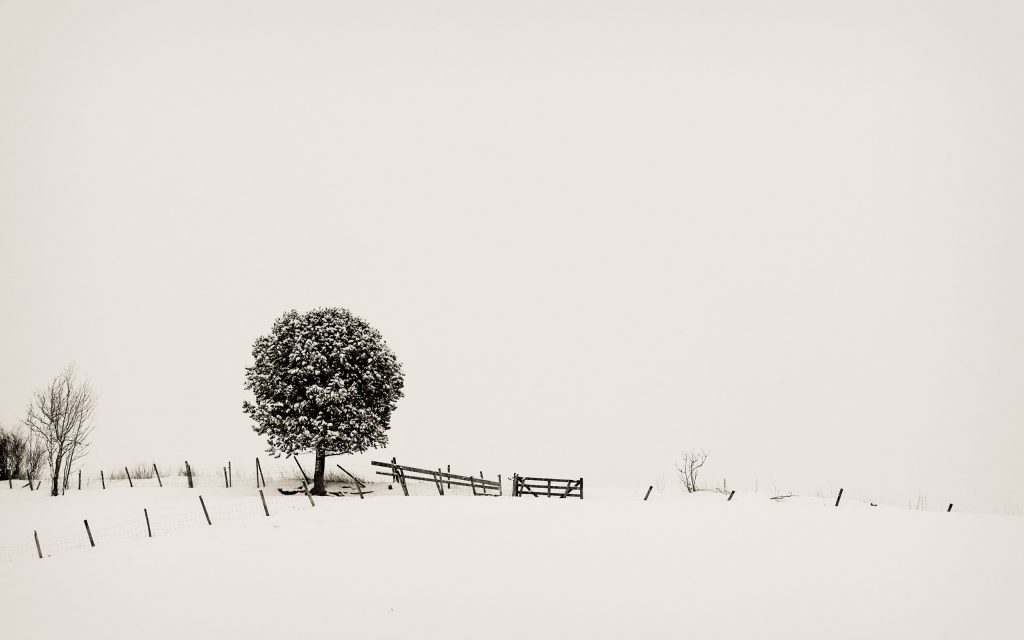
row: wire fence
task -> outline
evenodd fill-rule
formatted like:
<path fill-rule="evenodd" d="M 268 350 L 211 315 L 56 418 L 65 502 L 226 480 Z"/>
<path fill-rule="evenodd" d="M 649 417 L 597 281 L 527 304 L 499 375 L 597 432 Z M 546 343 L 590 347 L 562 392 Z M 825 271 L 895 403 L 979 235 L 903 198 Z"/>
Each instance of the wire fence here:
<path fill-rule="evenodd" d="M 94 546 L 106 546 L 123 540 L 156 537 L 182 530 L 213 525 L 224 522 L 235 522 L 263 518 L 267 515 L 259 496 L 241 499 L 204 499 L 202 505 L 196 499 L 194 507 L 181 506 L 171 510 L 159 508 L 142 510 L 136 515 L 122 515 L 112 518 L 100 518 L 81 525 L 45 529 L 32 532 L 26 531 L 26 542 L 13 545 L 0 546 L 0 564 L 42 557 L 48 557 Z M 304 494 L 291 497 L 264 495 L 269 515 L 296 510 L 304 510 L 312 508 Z"/>

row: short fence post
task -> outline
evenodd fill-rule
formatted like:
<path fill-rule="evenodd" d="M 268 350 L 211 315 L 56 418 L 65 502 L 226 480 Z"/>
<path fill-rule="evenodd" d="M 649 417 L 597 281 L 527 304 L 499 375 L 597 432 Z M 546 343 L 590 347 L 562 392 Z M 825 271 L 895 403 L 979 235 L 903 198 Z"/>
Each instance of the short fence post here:
<path fill-rule="evenodd" d="M 83 520 L 86 529 L 90 544 L 91 547 L 95 547 L 95 545 L 93 537 L 87 520 Z"/>
<path fill-rule="evenodd" d="M 480 476 L 482 481 L 483 495 L 488 495 L 487 492 L 487 487 L 483 471 L 480 471 Z"/>
<path fill-rule="evenodd" d="M 729 494 L 727 501 L 731 501 L 735 493 L 735 490 L 732 490 Z"/>
<path fill-rule="evenodd" d="M 447 484 L 447 488 L 450 489 L 451 487 L 451 483 L 450 478 L 451 468 L 450 464 L 448 465 L 447 466 L 447 472 L 449 476 Z"/>
<path fill-rule="evenodd" d="M 645 501 L 647 501 L 649 496 L 651 493 L 653 489 L 653 485 L 650 485 L 645 495 L 644 500 Z"/>
<path fill-rule="evenodd" d="M 834 506 L 837 507 L 839 506 L 841 498 L 843 494 L 843 488 L 840 488 L 836 501 Z"/>
<path fill-rule="evenodd" d="M 502 476 L 499 473 L 498 478 L 498 482 L 499 488 L 498 486 L 499 492 L 499 496 L 503 496 Z"/>
<path fill-rule="evenodd" d="M 145 507 L 144 509 L 144 513 L 146 522 L 148 537 L 152 538 L 152 534 L 149 517 L 148 516 L 148 511 Z"/>
<path fill-rule="evenodd" d="M 102 470 L 101 469 L 100 475 L 101 473 L 101 484 L 103 489 L 105 490 L 105 485 L 104 474 Z"/>
<path fill-rule="evenodd" d="M 582 500 L 584 496 L 583 495 L 583 478 L 579 478 L 580 495 L 580 499 Z"/>
<path fill-rule="evenodd" d="M 200 494 L 199 498 L 204 514 L 208 524 L 212 526 L 212 522 L 209 515 L 202 496 Z"/>
<path fill-rule="evenodd" d="M 260 488 L 259 493 L 261 500 L 265 513 L 266 516 L 269 517 L 269 512 L 262 489 L 261 490 Z"/>
<path fill-rule="evenodd" d="M 947 513 L 951 512 L 951 511 L 953 507 L 953 503 L 949 503 L 949 505 L 947 509 Z"/>
<path fill-rule="evenodd" d="M 444 496 L 444 491 L 442 479 L 442 473 L 440 468 L 439 468 L 436 476 L 435 481 L 440 496 Z"/>
<path fill-rule="evenodd" d="M 191 468 L 187 460 L 185 462 L 188 488 L 194 488 L 192 475 Z"/>
<path fill-rule="evenodd" d="M 162 487 L 162 480 L 160 476 L 159 471 L 156 464 L 154 462 L 153 467 L 154 471 L 158 480 L 159 487 Z"/>
<path fill-rule="evenodd" d="M 233 484 L 233 475 L 231 461 L 229 461 L 228 464 L 228 486 L 230 489 Z"/>
<path fill-rule="evenodd" d="M 39 559 L 42 559 L 43 557 L 37 531 L 34 530 L 34 537 L 38 555 Z"/>
<path fill-rule="evenodd" d="M 223 467 L 225 486 L 227 488 L 229 487 L 228 474 L 227 467 Z"/>
<path fill-rule="evenodd" d="M 81 490 L 81 469 L 79 469 L 78 472 L 78 490 Z"/>
<path fill-rule="evenodd" d="M 133 485 L 130 473 L 127 467 L 125 467 L 126 475 L 130 485 L 130 488 L 133 488 Z"/>

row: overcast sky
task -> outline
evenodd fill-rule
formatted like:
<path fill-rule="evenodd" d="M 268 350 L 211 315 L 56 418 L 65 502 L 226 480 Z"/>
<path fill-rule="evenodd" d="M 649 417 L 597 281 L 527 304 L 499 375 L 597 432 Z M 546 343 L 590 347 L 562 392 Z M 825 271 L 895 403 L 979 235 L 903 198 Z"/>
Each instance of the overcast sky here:
<path fill-rule="evenodd" d="M 411 464 L 493 473 L 585 477 L 595 484 L 670 484 L 672 463 L 688 447 L 709 449 L 708 480 L 759 490 L 835 491 L 905 504 L 918 496 L 996 512 L 1024 510 L 1024 34 L 1024 12 L 1016 2 L 432 2 L 0 1 L 0 423 L 17 423 L 31 391 L 74 361 L 100 394 L 92 467 L 187 459 L 217 469 L 226 459 L 249 460 L 264 448 L 240 409 L 252 342 L 285 310 L 345 306 L 380 329 L 405 366 L 407 392 L 394 417 L 388 452 Z"/>

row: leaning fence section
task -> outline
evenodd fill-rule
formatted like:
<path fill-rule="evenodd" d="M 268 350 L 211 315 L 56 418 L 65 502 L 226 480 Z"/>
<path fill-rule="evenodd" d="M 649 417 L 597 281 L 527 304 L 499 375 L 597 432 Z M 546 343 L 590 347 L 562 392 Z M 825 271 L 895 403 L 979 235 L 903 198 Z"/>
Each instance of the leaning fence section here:
<path fill-rule="evenodd" d="M 482 471 L 479 477 L 454 474 L 449 471 L 443 471 L 440 467 L 436 470 L 425 469 L 398 464 L 396 459 L 392 458 L 392 462 L 371 461 L 372 465 L 389 469 L 389 471 L 375 471 L 377 475 L 387 476 L 391 478 L 393 483 L 401 485 L 404 495 L 409 496 L 408 481 L 428 482 L 433 484 L 441 496 L 445 495 L 445 488 L 449 489 L 453 486 L 470 487 L 474 496 L 499 496 L 503 495 L 501 476 L 497 476 L 497 480 L 490 480 L 485 478 Z"/>

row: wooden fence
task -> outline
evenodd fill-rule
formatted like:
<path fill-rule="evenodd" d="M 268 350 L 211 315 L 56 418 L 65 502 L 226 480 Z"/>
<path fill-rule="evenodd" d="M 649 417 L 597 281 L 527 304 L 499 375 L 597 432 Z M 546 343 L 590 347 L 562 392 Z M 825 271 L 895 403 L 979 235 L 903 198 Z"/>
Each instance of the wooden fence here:
<path fill-rule="evenodd" d="M 445 487 L 458 486 L 471 487 L 474 496 L 503 496 L 501 477 L 499 474 L 497 481 L 485 479 L 482 471 L 480 477 L 458 475 L 443 471 L 439 467 L 436 471 L 396 464 L 398 463 L 394 457 L 391 462 L 370 461 L 372 465 L 389 469 L 390 471 L 375 471 L 377 475 L 389 476 L 393 481 L 401 486 L 404 494 L 409 495 L 407 481 L 420 481 L 433 483 L 438 491 L 439 495 L 444 495 Z"/>
<path fill-rule="evenodd" d="M 583 500 L 583 478 L 575 479 L 563 479 L 532 477 L 525 477 L 514 473 L 513 480 L 513 497 L 520 497 L 528 494 L 537 497 L 543 496 L 563 498 L 578 497 Z"/>

